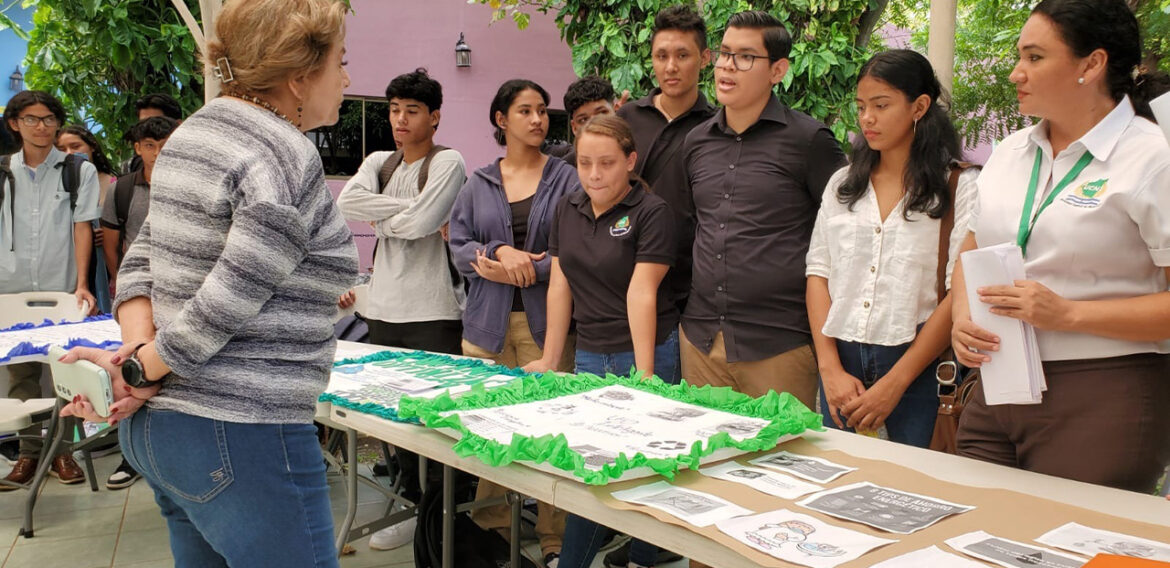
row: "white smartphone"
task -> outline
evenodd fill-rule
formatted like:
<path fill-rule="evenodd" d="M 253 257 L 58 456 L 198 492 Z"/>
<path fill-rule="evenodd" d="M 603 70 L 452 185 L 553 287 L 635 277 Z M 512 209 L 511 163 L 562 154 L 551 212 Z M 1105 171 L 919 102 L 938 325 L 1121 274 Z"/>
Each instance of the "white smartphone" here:
<path fill-rule="evenodd" d="M 55 390 L 58 396 L 71 401 L 76 395 L 84 395 L 93 406 L 97 414 L 104 417 L 110 414 L 109 408 L 114 402 L 111 381 L 108 372 L 92 362 L 81 360 L 74 363 L 63 363 L 58 360 L 66 354 L 66 350 L 54 345 L 49 348 L 48 357 Z"/>

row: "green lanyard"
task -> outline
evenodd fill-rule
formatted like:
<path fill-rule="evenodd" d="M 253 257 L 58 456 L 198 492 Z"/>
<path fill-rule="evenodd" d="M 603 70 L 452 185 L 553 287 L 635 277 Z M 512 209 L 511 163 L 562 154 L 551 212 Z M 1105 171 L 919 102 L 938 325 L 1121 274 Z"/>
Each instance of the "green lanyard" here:
<path fill-rule="evenodd" d="M 1042 149 L 1037 148 L 1035 161 L 1021 216 L 1017 237 L 1017 243 L 1021 248 L 1025 257 L 1027 252 L 1027 245 L 1035 225 L 1040 215 L 1055 199 L 1058 194 L 1078 176 L 1093 159 L 1092 153 L 1085 151 L 1072 169 L 1067 173 L 1048 195 L 1033 216 L 1032 211 L 1038 187 L 1043 155 Z"/>

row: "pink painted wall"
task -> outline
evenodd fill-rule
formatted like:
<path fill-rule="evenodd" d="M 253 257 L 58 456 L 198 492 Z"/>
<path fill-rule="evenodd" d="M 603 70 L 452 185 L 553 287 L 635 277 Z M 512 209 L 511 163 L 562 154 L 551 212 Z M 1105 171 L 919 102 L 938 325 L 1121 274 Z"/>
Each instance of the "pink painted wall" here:
<path fill-rule="evenodd" d="M 346 95 L 383 98 L 387 84 L 395 76 L 423 67 L 442 84 L 444 97 L 441 124 L 435 142 L 461 151 L 470 173 L 502 155 L 502 149 L 493 140 L 487 110 L 500 84 L 511 78 L 526 78 L 536 82 L 549 91 L 552 109 L 561 109 L 564 91 L 576 77 L 572 68 L 570 49 L 561 40 L 552 16 L 533 14 L 529 27 L 520 31 L 510 19 L 490 24 L 492 11 L 489 7 L 460 0 L 352 0 L 354 11 L 347 20 L 347 60 L 352 83 Z M 368 267 L 374 240 L 370 227 L 363 223 L 351 223 L 361 252 L 363 269 Z M 472 50 L 472 67 L 460 68 L 455 67 L 454 48 L 461 31 Z M 344 184 L 344 180 L 330 180 L 330 186 L 336 194 Z"/>

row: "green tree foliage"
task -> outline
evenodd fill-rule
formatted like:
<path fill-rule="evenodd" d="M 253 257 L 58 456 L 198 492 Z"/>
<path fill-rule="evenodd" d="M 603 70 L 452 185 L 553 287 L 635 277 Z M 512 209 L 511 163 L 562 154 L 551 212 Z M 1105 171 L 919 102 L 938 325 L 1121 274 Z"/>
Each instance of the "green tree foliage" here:
<path fill-rule="evenodd" d="M 170 94 L 179 100 L 185 112 L 190 113 L 203 104 L 202 75 L 197 60 L 197 45 L 169 0 L 37 0 L 30 38 L 25 81 L 30 88 L 55 93 L 72 113 L 72 120 L 89 124 L 99 138 L 107 154 L 120 158 L 127 158 L 132 151 L 121 137 L 136 120 L 134 102 L 142 95 L 159 92 Z M 198 0 L 186 0 L 192 11 L 198 17 Z"/>
<path fill-rule="evenodd" d="M 1009 133 L 1031 124 L 1031 119 L 1019 114 L 1015 87 L 1008 78 L 1018 59 L 1016 45 L 1021 30 L 1036 0 L 959 0 L 957 19 L 955 77 L 952 100 L 952 114 L 967 146 L 971 147 L 1001 139 Z M 1141 27 L 1144 44 L 1145 66 L 1170 72 L 1170 0 L 1127 0 Z M 894 0 L 888 12 L 887 22 L 902 28 L 913 30 L 912 43 L 916 48 L 924 50 L 928 40 L 927 22 L 929 9 L 929 0 Z"/>
<path fill-rule="evenodd" d="M 718 46 L 728 18 L 736 12 L 755 9 L 767 10 L 786 24 L 794 39 L 790 69 L 778 94 L 785 103 L 829 124 L 840 141 L 845 142 L 847 134 L 856 124 L 856 110 L 853 101 L 857 72 L 870 54 L 869 39 L 887 0 L 704 0 L 701 9 L 710 31 L 709 43 Z M 571 48 L 574 68 L 579 76 L 596 74 L 609 78 L 618 91 L 629 90 L 634 97 L 642 96 L 653 87 L 650 45 L 654 16 L 662 9 L 681 0 L 476 0 L 495 9 L 495 20 L 510 18 L 521 28 L 528 26 L 530 11 L 555 14 L 562 37 Z M 708 67 L 701 80 L 707 95 L 713 98 L 712 69 Z"/>

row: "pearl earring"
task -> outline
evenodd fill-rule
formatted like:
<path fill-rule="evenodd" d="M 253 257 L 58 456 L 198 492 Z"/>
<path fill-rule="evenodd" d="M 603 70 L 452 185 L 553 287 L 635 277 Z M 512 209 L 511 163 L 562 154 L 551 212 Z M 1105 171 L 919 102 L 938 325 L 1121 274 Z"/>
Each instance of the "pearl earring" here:
<path fill-rule="evenodd" d="M 1085 81 L 1084 77 L 1079 77 L 1077 81 L 1078 83 L 1083 85 L 1085 82 Z"/>

